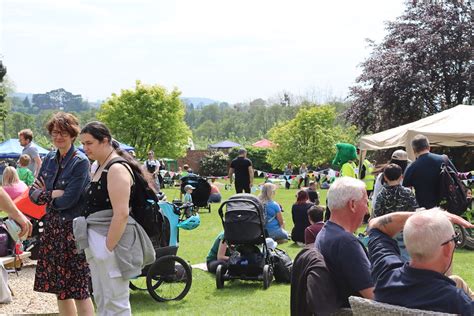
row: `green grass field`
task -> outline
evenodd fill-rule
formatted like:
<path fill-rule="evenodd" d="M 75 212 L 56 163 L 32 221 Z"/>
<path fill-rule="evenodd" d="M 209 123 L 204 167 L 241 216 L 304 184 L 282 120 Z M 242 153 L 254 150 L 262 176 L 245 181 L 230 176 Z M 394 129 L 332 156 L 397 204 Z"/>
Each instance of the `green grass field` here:
<path fill-rule="evenodd" d="M 172 315 L 182 314 L 201 315 L 289 315 L 290 284 L 280 284 L 273 282 L 268 290 L 263 290 L 262 282 L 238 281 L 226 282 L 223 290 L 217 290 L 214 275 L 198 269 L 193 269 L 193 282 L 190 292 L 183 300 L 169 303 L 159 303 L 153 300 L 146 291 L 131 291 L 131 300 L 133 315 L 155 315 L 160 312 Z M 217 212 L 219 205 L 213 204 L 211 213 L 201 213 L 201 226 L 191 231 L 180 231 L 180 246 L 178 255 L 192 264 L 203 263 L 216 236 L 222 229 L 222 224 Z M 470 285 L 474 287 L 474 271 L 471 266 L 474 261 L 474 251 L 457 250 L 455 254 L 454 267 L 454 272 L 464 278 Z M 278 189 L 275 200 L 283 206 L 287 232 L 292 230 L 291 212 L 291 205 L 295 202 L 296 189 Z M 293 259 L 301 248 L 291 242 L 278 246 L 286 251 Z M 179 189 L 164 189 L 169 201 L 179 197 Z M 232 195 L 234 191 L 221 190 L 224 200 Z M 324 204 L 326 192 L 319 190 L 320 200 Z"/>

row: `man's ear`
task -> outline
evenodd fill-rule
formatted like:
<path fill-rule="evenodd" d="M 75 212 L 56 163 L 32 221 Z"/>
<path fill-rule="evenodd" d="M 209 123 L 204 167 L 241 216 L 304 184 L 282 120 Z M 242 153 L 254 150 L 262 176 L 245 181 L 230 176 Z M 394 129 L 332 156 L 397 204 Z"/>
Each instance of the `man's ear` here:
<path fill-rule="evenodd" d="M 443 244 L 442 251 L 444 257 L 448 257 L 453 253 L 453 249 L 451 249 L 451 247 L 452 243 L 450 241 L 448 244 L 444 245 Z"/>
<path fill-rule="evenodd" d="M 356 201 L 354 200 L 350 200 L 346 203 L 348 203 L 348 206 L 352 213 L 353 212 L 355 211 L 355 205 Z"/>

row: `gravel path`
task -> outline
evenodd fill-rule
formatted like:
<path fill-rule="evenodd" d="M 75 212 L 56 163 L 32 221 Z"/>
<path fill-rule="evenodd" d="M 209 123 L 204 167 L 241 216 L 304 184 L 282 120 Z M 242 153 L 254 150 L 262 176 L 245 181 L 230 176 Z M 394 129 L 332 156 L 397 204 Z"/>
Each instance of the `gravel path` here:
<path fill-rule="evenodd" d="M 37 292 L 33 291 L 33 287 L 36 264 L 36 261 L 25 259 L 23 268 L 18 273 L 19 277 L 14 273 L 9 273 L 9 280 L 8 282 L 14 294 L 12 303 L 6 304 L 0 304 L 0 315 L 19 314 L 35 314 L 56 313 L 58 312 L 55 295 Z"/>

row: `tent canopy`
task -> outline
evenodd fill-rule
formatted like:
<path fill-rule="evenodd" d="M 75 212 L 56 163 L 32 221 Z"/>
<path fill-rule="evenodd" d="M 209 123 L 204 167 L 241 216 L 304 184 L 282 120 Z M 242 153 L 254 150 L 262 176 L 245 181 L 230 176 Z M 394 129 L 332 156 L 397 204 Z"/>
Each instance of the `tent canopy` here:
<path fill-rule="evenodd" d="M 15 138 L 14 139 L 10 139 L 0 144 L 0 158 L 8 158 L 17 159 L 21 156 L 23 148 L 20 144 L 19 140 Z M 50 152 L 33 142 L 32 143 L 38 150 L 40 156 L 44 156 Z"/>
<path fill-rule="evenodd" d="M 119 142 L 118 142 L 121 149 L 126 151 L 129 152 L 127 151 L 135 150 L 135 148 L 126 144 Z M 81 145 L 77 147 L 80 151 L 84 152 L 82 143 Z"/>
<path fill-rule="evenodd" d="M 360 141 L 359 146 L 360 150 L 375 150 L 392 148 L 397 147 L 405 147 L 410 159 L 414 159 L 414 154 L 411 148 L 411 140 L 418 134 L 424 134 L 429 140 L 431 146 L 444 146 L 449 147 L 474 146 L 474 130 L 473 126 L 474 116 L 474 106 L 466 105 L 459 105 L 457 106 L 414 122 L 410 123 L 375 134 L 363 136 Z"/>
<path fill-rule="evenodd" d="M 209 148 L 226 148 L 241 147 L 241 145 L 237 143 L 227 140 L 211 145 L 209 145 Z"/>
<path fill-rule="evenodd" d="M 260 148 L 270 148 L 274 147 L 274 143 L 267 139 L 262 139 L 252 144 L 252 146 Z"/>

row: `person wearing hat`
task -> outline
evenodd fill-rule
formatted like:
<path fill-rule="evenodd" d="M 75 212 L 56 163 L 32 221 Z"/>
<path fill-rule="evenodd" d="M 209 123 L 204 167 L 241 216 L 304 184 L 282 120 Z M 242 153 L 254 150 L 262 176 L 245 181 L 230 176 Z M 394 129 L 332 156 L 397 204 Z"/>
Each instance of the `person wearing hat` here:
<path fill-rule="evenodd" d="M 378 167 L 374 173 L 379 173 L 375 181 L 374 188 L 372 196 L 372 206 L 375 206 L 377 198 L 382 189 L 385 182 L 383 174 L 384 169 L 388 164 L 392 163 L 396 164 L 401 167 L 403 174 L 406 169 L 409 162 L 407 152 L 401 149 L 400 149 L 392 153 L 391 159 L 388 163 Z"/>
<path fill-rule="evenodd" d="M 192 192 L 196 188 L 191 185 L 186 185 L 184 188 L 185 193 L 184 198 L 184 203 L 191 203 L 193 202 L 192 197 Z"/>

